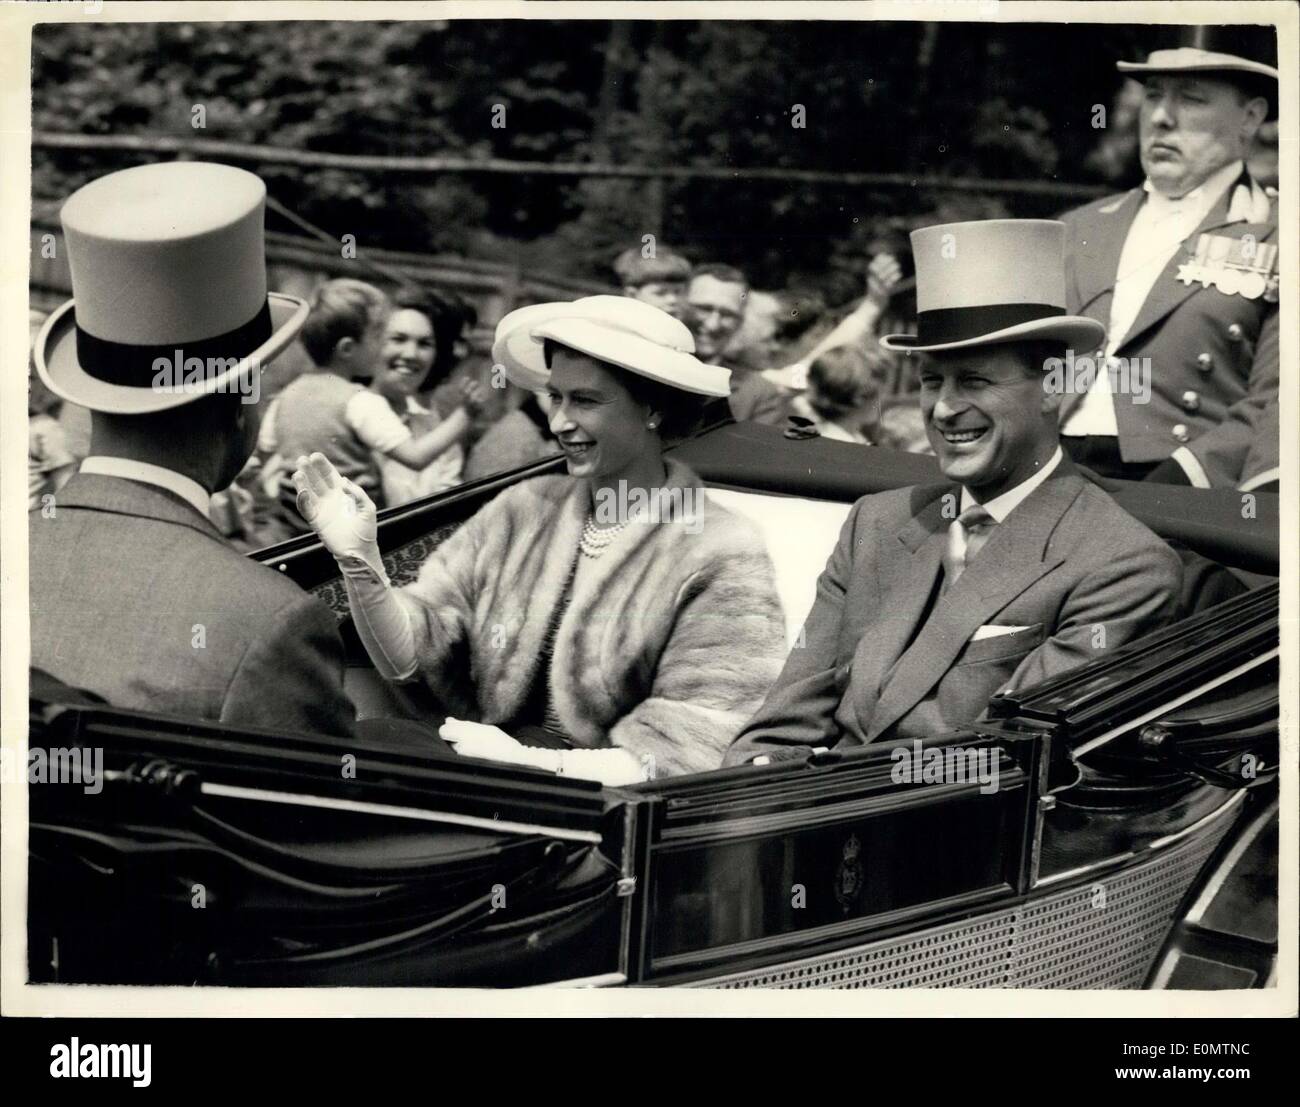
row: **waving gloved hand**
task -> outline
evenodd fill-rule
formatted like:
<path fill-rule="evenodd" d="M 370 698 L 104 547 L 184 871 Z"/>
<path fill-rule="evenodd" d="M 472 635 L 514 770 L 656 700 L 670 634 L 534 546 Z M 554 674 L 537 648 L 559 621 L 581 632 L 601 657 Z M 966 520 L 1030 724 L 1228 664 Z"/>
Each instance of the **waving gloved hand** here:
<path fill-rule="evenodd" d="M 292 477 L 297 493 L 297 504 L 300 514 L 315 531 L 325 546 L 345 570 L 358 561 L 369 567 L 382 580 L 387 581 L 377 543 L 377 508 L 365 491 L 353 482 L 341 476 L 329 460 L 318 452 L 306 457 L 300 457 Z"/>

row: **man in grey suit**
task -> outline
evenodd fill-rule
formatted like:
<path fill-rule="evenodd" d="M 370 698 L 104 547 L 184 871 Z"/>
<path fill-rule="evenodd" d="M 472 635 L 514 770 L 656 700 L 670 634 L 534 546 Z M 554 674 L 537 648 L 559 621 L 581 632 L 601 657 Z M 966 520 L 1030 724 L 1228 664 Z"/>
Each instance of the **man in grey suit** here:
<path fill-rule="evenodd" d="M 921 407 L 929 438 L 947 482 L 864 497 L 853 506 L 822 576 L 802 635 L 765 702 L 728 751 L 727 764 L 743 763 L 784 751 L 932 735 L 976 720 L 997 691 L 1030 684 L 1096 657 L 1164 624 L 1173 614 L 1182 576 L 1178 555 L 1075 469 L 1059 446 L 1057 414 L 1061 396 L 1051 383 L 1052 360 L 1070 349 L 1095 349 L 1105 335 L 1098 322 L 1064 315 L 1064 226 L 1058 222 L 1005 220 L 931 227 L 912 234 L 918 285 L 918 336 L 886 337 L 886 346 L 926 354 L 921 367 Z"/>
<path fill-rule="evenodd" d="M 235 552 L 208 519 L 209 494 L 229 486 L 256 446 L 262 366 L 286 347 L 305 320 L 306 306 L 294 298 L 267 292 L 262 237 L 264 186 L 255 175 L 225 166 L 189 162 L 139 167 L 100 178 L 73 195 L 62 214 L 76 300 L 52 314 L 36 344 L 37 368 L 52 391 L 92 410 L 92 448 L 76 476 L 29 515 L 32 666 L 73 687 L 95 693 L 114 706 L 283 730 L 351 734 L 356 715 L 342 688 L 344 654 L 334 619 L 326 608 L 281 575 Z"/>

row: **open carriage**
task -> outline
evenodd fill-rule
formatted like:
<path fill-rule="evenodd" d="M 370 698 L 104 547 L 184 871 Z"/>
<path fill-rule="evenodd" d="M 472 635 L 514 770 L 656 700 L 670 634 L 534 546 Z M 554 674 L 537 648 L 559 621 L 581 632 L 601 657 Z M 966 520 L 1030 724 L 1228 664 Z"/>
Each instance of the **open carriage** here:
<path fill-rule="evenodd" d="M 1177 488 L 1116 485 L 1115 497 L 1156 532 L 1201 556 L 1176 624 L 1062 676 L 994 701 L 988 722 L 914 744 L 889 742 L 764 766 L 746 766 L 615 789 L 377 740 L 259 731 L 113 709 L 33 678 L 31 746 L 104 749 L 104 788 L 95 796 L 74 785 L 30 789 L 29 971 L 32 982 L 506 986 L 559 984 L 811 987 L 1247 988 L 1269 982 L 1277 952 L 1278 498 Z M 789 440 L 770 427 L 718 425 L 676 449 L 724 504 L 753 518 L 768 542 L 793 637 L 851 502 L 865 493 L 936 479 L 933 459 L 822 440 Z M 347 687 L 363 715 L 420 717 L 419 699 L 380 680 L 354 635 L 333 559 L 312 537 L 254 554 L 318 595 L 338 613 L 350 655 Z M 430 550 L 504 486 L 560 465 L 556 458 L 383 513 L 380 540 L 394 582 L 409 580 Z M 955 755 L 995 768 L 997 782 L 925 778 L 925 764 Z"/>

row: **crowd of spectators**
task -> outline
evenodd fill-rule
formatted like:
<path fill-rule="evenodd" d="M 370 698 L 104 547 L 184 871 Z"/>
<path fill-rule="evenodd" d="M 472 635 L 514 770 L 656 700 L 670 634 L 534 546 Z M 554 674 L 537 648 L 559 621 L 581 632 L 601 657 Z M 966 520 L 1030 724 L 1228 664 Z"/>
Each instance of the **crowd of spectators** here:
<path fill-rule="evenodd" d="M 475 305 L 454 292 L 409 286 L 389 290 L 352 277 L 324 281 L 316 289 L 299 340 L 308 365 L 273 397 L 263 397 L 258 449 L 232 487 L 212 496 L 211 519 L 238 547 L 251 550 L 307 532 L 289 476 L 299 455 L 320 451 L 382 506 L 393 507 L 549 456 L 557 450 L 548 425 L 547 398 L 513 386 L 471 349 L 471 335 L 479 321 Z M 794 290 L 754 290 L 743 272 L 727 264 L 693 265 L 672 249 L 633 248 L 617 256 L 611 269 L 623 294 L 667 311 L 690 326 L 700 360 L 732 370 L 731 414 L 738 420 L 793 427 L 843 441 L 928 451 L 902 364 L 877 347 L 875 337 L 892 299 L 906 311 L 906 284 L 896 259 L 883 252 L 872 261 L 864 297 L 837 320 L 817 294 Z M 29 372 L 29 510 L 58 488 L 89 450 L 88 418 L 78 406 L 62 403 Z M 42 317 L 32 314 L 33 340 Z"/>

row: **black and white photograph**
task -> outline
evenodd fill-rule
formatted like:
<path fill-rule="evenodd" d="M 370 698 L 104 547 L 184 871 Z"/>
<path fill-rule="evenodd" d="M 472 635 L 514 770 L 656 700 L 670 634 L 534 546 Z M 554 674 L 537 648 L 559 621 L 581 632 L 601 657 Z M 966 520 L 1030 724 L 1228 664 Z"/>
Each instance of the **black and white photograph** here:
<path fill-rule="evenodd" d="M 544 1012 L 886 1015 L 918 988 L 938 1013 L 1296 1016 L 1297 24 L 1295 3 L 133 4 L 78 0 L 3 13 L 9 89 L 5 218 L 13 258 L 26 220 L 26 263 L 5 270 L 3 662 L 4 1005 L 8 1014 L 385 1013 Z M 18 334 L 27 301 L 27 528 L 18 520 Z M 1117 1056 L 1114 1065 L 1208 1066 L 1206 1081 L 1249 1076 L 1250 1057 Z M 108 1075 L 77 1040 L 50 1075 Z"/>

